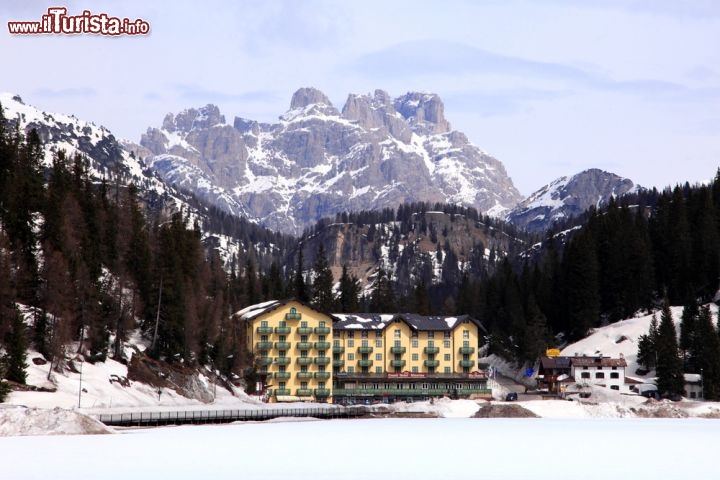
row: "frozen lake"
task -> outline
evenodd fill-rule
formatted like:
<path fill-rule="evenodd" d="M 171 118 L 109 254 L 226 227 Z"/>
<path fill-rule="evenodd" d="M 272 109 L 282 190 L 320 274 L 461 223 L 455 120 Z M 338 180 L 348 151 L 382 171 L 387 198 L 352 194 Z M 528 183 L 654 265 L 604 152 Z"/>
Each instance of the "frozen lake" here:
<path fill-rule="evenodd" d="M 599 479 L 711 478 L 717 474 L 713 465 L 720 433 L 720 420 L 693 419 L 465 419 L 383 419 L 256 423 L 228 425 L 171 427 L 128 431 L 115 435 L 11 437 L 0 438 L 1 477 L 9 479 L 189 479 L 311 479 L 315 480 L 362 479 L 556 479 L 560 478 Z"/>

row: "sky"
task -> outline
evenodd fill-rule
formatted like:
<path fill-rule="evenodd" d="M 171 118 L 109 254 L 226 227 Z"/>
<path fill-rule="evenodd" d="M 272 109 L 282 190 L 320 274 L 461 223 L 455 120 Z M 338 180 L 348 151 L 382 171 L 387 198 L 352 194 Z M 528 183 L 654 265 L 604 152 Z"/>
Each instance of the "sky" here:
<path fill-rule="evenodd" d="M 176 1 L 172 2 L 65 0 L 69 15 L 80 15 L 82 11 L 148 21 L 151 30 L 147 36 L 55 35 L 10 35 L 7 21 L 38 21 L 55 2 L 32 0 L 7 0 L 0 3 L 2 61 L 0 90 L 20 94 L 25 102 L 49 111 L 71 114 L 106 126 L 118 136 L 137 142 L 149 126 L 160 126 L 165 114 L 214 102 L 230 124 L 236 116 L 274 123 L 288 108 L 293 91 L 310 85 L 323 91 L 340 110 L 349 93 L 368 93 L 380 88 L 395 96 L 417 90 L 437 93 L 444 101 L 446 119 L 476 145 L 500 160 L 522 194 L 527 195 L 558 177 L 601 167 L 649 188 L 710 180 L 720 164 L 720 2 L 713 0 L 479 0 L 345 0 Z"/>

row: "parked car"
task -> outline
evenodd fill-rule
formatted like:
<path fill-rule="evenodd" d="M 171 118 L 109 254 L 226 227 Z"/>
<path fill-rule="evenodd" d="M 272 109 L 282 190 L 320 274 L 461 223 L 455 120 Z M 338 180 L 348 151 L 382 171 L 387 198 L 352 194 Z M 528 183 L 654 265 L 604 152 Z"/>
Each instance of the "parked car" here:
<path fill-rule="evenodd" d="M 506 394 L 505 401 L 516 401 L 518 400 L 518 396 L 516 392 L 510 392 Z"/>

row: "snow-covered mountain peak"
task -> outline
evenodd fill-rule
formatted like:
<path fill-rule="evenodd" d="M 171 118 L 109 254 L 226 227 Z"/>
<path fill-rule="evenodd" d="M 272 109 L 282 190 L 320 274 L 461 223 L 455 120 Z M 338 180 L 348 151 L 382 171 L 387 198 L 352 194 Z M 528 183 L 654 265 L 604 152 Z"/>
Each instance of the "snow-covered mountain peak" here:
<path fill-rule="evenodd" d="M 520 203 L 506 216 L 506 220 L 521 228 L 534 232 L 542 231 L 551 227 L 553 223 L 579 215 L 592 206 L 597 207 L 607 202 L 610 198 L 629 193 L 634 187 L 633 181 L 599 169 L 588 169 L 571 177 L 563 176 L 536 191 Z"/>

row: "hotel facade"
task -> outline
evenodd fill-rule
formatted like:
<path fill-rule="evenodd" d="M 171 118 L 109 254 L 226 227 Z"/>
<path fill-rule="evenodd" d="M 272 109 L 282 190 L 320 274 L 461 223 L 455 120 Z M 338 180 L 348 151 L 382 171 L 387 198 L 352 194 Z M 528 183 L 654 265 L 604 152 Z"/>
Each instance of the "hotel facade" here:
<path fill-rule="evenodd" d="M 412 314 L 324 314 L 296 300 L 266 302 L 248 307 L 236 313 L 234 319 L 244 324 L 249 349 L 255 354 L 257 370 L 267 399 L 272 402 L 301 401 L 328 402 L 345 404 L 423 400 L 436 397 L 449 396 L 456 398 L 490 398 L 486 373 L 478 368 L 477 352 L 483 327 L 478 321 L 466 315 L 449 317 L 427 316 Z"/>

